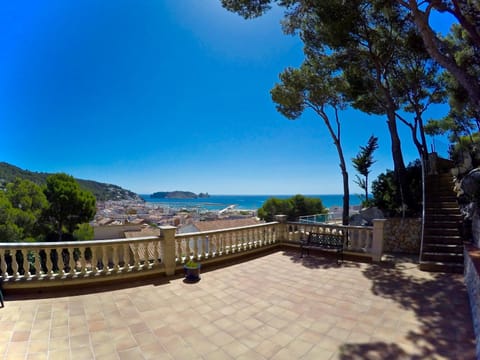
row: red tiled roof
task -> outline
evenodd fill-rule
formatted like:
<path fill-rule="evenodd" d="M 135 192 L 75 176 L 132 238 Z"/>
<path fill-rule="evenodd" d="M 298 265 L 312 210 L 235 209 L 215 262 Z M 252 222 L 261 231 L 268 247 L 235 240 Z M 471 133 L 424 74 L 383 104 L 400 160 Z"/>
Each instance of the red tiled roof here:
<path fill-rule="evenodd" d="M 247 226 L 254 225 L 262 223 L 255 218 L 244 218 L 246 219 L 223 220 L 206 221 L 202 221 L 194 222 L 193 224 L 200 232 L 207 231 L 217 230 L 231 228 Z"/>

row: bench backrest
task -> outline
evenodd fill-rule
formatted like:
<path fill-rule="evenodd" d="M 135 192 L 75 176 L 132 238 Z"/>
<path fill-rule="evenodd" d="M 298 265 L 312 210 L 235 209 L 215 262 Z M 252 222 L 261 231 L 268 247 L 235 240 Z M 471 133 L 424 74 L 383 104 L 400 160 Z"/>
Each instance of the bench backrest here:
<path fill-rule="evenodd" d="M 316 245 L 327 248 L 343 248 L 345 238 L 344 234 L 338 233 L 320 233 L 310 232 L 307 240 L 307 244 Z"/>

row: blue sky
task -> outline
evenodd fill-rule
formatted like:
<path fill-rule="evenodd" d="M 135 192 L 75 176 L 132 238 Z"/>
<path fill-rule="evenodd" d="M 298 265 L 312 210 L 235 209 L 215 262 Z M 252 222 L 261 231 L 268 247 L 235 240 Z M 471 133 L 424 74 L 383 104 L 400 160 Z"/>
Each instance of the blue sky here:
<path fill-rule="evenodd" d="M 303 58 L 302 45 L 298 39 L 282 34 L 279 23 L 283 12 L 274 10 L 259 19 L 247 21 L 221 8 L 218 0 L 112 1 L 83 0 L 79 1 L 51 0 L 36 2 L 18 0 L 1 3 L 0 23 L 0 160 L 32 171 L 47 172 L 65 172 L 76 177 L 116 184 L 139 193 L 179 190 L 219 194 L 337 194 L 343 191 L 336 151 L 323 123 L 310 111 L 294 122 L 278 114 L 268 93 L 285 67 L 300 65 Z M 353 181 L 355 174 L 350 160 L 373 134 L 379 137 L 379 148 L 374 156 L 377 161 L 372 168 L 372 179 L 392 165 L 389 139 L 385 119 L 349 110 L 342 113 L 342 140 L 350 174 L 351 193 L 360 191 Z M 401 128 L 406 163 L 416 158 L 416 152 L 411 143 L 409 130 Z M 443 116 L 444 106 L 429 113 L 431 117 Z"/>

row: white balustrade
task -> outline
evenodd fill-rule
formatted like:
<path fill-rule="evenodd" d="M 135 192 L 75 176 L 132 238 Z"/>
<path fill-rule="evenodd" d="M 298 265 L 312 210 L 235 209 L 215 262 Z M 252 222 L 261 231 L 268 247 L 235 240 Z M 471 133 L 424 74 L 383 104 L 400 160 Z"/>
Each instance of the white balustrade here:
<path fill-rule="evenodd" d="M 377 262 L 381 257 L 383 245 L 383 222 L 374 219 L 374 227 L 347 226 L 326 224 L 287 223 L 283 217 L 281 222 L 274 222 L 243 227 L 195 233 L 175 234 L 176 228 L 168 226 L 161 227 L 161 236 L 107 240 L 45 243 L 0 243 L 0 275 L 6 284 L 10 285 L 40 282 L 61 284 L 65 281 L 116 279 L 126 276 L 139 276 L 150 271 L 172 275 L 185 263 L 191 260 L 212 263 L 273 247 L 279 244 L 298 246 L 300 241 L 306 238 L 310 232 L 342 235 L 345 239 L 345 251 L 350 252 L 368 254 Z"/>
<path fill-rule="evenodd" d="M 344 249 L 348 252 L 370 255 L 376 261 L 380 260 L 383 240 L 383 220 L 374 220 L 374 226 L 354 226 L 329 224 L 291 223 L 287 223 L 288 231 L 287 241 L 293 243 L 298 243 L 299 241 L 307 238 L 310 232 L 325 234 L 332 234 L 343 235 L 345 239 Z M 378 230 L 376 238 L 374 237 L 376 226 Z"/>

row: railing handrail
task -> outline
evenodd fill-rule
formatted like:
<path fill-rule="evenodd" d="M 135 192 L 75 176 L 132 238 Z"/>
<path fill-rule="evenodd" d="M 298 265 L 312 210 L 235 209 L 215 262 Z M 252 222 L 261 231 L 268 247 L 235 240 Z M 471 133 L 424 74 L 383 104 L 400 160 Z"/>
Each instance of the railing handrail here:
<path fill-rule="evenodd" d="M 188 237 L 196 236 L 209 235 L 222 233 L 229 232 L 234 232 L 239 230 L 250 229 L 269 226 L 279 224 L 278 222 L 267 222 L 269 223 L 264 223 L 252 225 L 222 229 L 197 232 L 191 232 L 187 233 L 175 234 L 175 238 Z"/>
<path fill-rule="evenodd" d="M 357 230 L 366 229 L 373 229 L 373 226 L 352 225 L 335 224 L 321 223 L 311 224 L 289 221 L 291 222 L 287 222 L 287 224 L 300 225 L 305 226 L 303 225 L 316 226 L 330 228 L 334 228 L 353 229 Z"/>
<path fill-rule="evenodd" d="M 109 245 L 122 243 L 127 242 L 140 242 L 145 241 L 154 240 L 159 238 L 159 236 L 147 236 L 143 237 L 138 237 L 124 238 L 101 240 L 76 241 L 60 242 L 18 242 L 0 243 L 0 248 L 7 249 L 14 249 L 19 247 L 37 249 L 60 247 L 68 248 L 69 247 L 86 247 L 98 245 Z"/>

